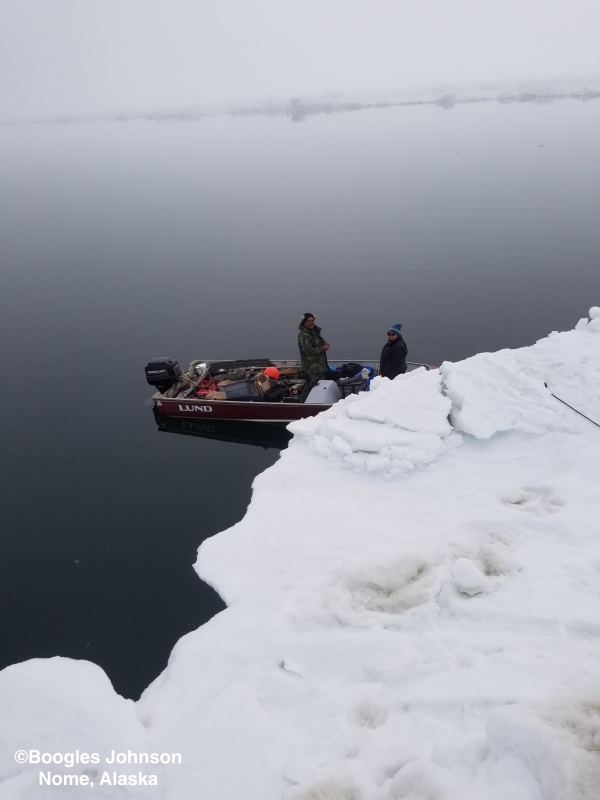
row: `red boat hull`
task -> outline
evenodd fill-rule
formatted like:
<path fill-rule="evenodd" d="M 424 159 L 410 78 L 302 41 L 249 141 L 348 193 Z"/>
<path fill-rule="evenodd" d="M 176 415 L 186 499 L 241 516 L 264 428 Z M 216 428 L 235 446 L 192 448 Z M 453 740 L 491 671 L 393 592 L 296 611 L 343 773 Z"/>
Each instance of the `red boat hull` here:
<path fill-rule="evenodd" d="M 228 400 L 211 401 L 196 399 L 167 398 L 154 396 L 153 400 L 156 412 L 161 415 L 173 417 L 196 418 L 223 420 L 251 421 L 284 423 L 316 415 L 332 406 L 323 404 L 256 402 Z"/>

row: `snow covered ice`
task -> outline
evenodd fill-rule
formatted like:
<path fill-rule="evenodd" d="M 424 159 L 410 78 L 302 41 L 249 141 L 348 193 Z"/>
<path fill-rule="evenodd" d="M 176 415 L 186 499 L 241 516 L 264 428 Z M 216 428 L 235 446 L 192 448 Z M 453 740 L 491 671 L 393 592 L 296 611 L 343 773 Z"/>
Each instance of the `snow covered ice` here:
<path fill-rule="evenodd" d="M 571 331 L 552 334 L 531 347 L 483 354 L 441 368 L 373 382 L 371 393 L 349 398 L 315 418 L 293 423 L 294 439 L 277 464 L 256 478 L 251 506 L 241 523 L 201 544 L 196 570 L 225 598 L 229 608 L 177 643 L 167 668 L 136 704 L 116 696 L 99 667 L 66 659 L 34 660 L 0 672 L 0 800 L 89 797 L 88 787 L 39 787 L 37 768 L 13 760 L 17 749 L 180 752 L 183 762 L 161 767 L 158 787 L 94 787 L 93 797 L 187 800 L 599 800 L 600 789 L 600 428 L 559 402 L 554 394 L 600 424 L 600 307 Z"/>
<path fill-rule="evenodd" d="M 335 463 L 356 471 L 379 472 L 387 479 L 433 461 L 444 451 L 461 442 L 460 438 L 452 435 L 452 428 L 448 420 L 452 402 L 443 395 L 439 374 L 421 369 L 400 376 L 393 382 L 386 378 L 377 377 L 371 383 L 371 390 L 368 394 L 352 395 L 317 416 L 292 423 L 289 428 L 295 435 L 309 439 L 309 450 L 327 457 Z"/>

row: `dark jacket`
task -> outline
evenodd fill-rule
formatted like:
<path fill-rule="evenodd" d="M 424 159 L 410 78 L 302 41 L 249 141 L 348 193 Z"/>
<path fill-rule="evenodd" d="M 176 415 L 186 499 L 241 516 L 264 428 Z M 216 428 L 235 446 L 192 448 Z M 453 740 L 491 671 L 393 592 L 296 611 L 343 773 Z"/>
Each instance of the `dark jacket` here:
<path fill-rule="evenodd" d="M 379 369 L 380 375 L 392 379 L 398 375 L 405 373 L 407 368 L 406 359 L 408 351 L 406 343 L 400 334 L 395 341 L 386 343 L 382 350 Z"/>
<path fill-rule="evenodd" d="M 328 366 L 326 353 L 323 349 L 325 342 L 321 335 L 321 328 L 315 325 L 312 329 L 310 329 L 301 324 L 299 328 L 298 342 L 301 359 L 301 368 L 312 379 L 319 377 L 329 369 Z"/>

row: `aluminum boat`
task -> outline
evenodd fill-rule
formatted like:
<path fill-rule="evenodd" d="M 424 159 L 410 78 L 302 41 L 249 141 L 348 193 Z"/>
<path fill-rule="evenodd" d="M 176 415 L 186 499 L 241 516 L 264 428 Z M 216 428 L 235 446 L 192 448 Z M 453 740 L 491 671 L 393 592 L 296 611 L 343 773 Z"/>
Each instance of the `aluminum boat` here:
<path fill-rule="evenodd" d="M 147 381 L 158 390 L 151 398 L 156 414 L 161 416 L 254 422 L 288 423 L 295 420 L 316 415 L 349 394 L 368 390 L 371 378 L 378 373 L 378 360 L 343 360 L 329 361 L 331 379 L 327 373 L 319 380 L 310 381 L 301 371 L 300 361 L 275 359 L 213 360 L 193 361 L 185 372 L 180 369 L 177 361 L 165 357 L 149 361 L 145 369 Z M 269 392 L 264 390 L 264 376 L 269 367 L 278 369 L 279 377 L 273 385 L 279 387 L 278 399 L 269 398 Z M 423 363 L 406 362 L 409 370 L 421 367 L 429 370 L 431 366 Z"/>

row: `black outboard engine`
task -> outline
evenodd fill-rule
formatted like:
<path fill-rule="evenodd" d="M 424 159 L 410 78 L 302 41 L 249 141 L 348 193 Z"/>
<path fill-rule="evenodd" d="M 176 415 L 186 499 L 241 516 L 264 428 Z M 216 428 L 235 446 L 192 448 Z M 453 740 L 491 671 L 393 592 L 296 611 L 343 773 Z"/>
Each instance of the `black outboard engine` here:
<path fill-rule="evenodd" d="M 145 367 L 146 377 L 148 384 L 157 388 L 162 395 L 177 382 L 182 373 L 178 361 L 165 357 L 150 360 Z"/>

